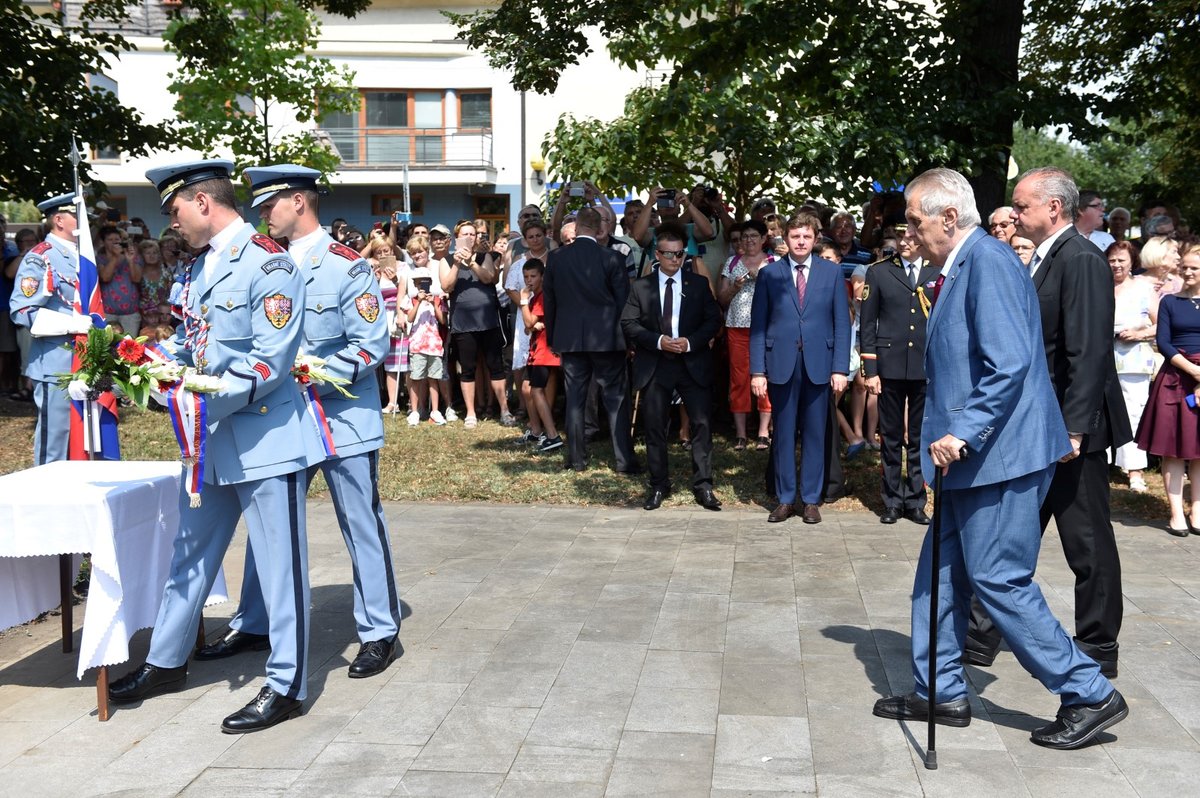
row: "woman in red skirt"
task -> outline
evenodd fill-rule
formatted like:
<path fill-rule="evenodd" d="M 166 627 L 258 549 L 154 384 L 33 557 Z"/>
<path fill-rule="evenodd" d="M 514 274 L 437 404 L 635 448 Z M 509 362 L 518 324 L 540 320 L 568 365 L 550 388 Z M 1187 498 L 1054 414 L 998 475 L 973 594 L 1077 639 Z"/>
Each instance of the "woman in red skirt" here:
<path fill-rule="evenodd" d="M 1171 514 L 1168 530 L 1173 536 L 1186 537 L 1189 533 L 1200 534 L 1200 408 L 1200 311 L 1200 245 L 1191 245 L 1184 250 L 1179 272 L 1183 287 L 1177 294 L 1162 297 L 1159 308 L 1157 343 L 1165 362 L 1151 387 L 1148 404 L 1139 424 L 1137 441 L 1138 447 L 1163 458 L 1162 471 Z M 1191 486 L 1190 512 L 1185 514 L 1182 494 L 1185 469 Z"/>

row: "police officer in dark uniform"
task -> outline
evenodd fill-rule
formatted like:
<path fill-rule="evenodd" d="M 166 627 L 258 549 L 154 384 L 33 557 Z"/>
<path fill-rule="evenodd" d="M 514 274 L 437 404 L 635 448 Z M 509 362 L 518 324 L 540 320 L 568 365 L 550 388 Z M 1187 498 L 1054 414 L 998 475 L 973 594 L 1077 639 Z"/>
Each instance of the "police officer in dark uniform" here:
<path fill-rule="evenodd" d="M 885 506 L 880 522 L 893 525 L 901 515 L 921 525 L 930 523 L 925 511 L 926 497 L 921 467 L 920 436 L 925 396 L 926 378 L 924 367 L 927 320 L 939 269 L 928 265 L 918 256 L 916 242 L 906 234 L 900 239 L 898 251 L 868 268 L 861 309 L 860 326 L 860 348 L 868 389 L 878 396 L 880 429 L 882 434 L 882 495 Z M 908 472 L 902 475 L 902 455 Z M 904 428 L 907 408 L 907 436 Z"/>

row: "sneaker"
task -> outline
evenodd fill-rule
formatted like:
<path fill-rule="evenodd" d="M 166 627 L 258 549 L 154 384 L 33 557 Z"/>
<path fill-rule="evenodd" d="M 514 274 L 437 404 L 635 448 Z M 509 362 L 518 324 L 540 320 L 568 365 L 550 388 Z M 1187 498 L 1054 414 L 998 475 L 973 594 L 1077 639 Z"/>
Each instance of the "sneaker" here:
<path fill-rule="evenodd" d="M 514 446 L 518 447 L 538 443 L 538 436 L 533 433 L 531 429 L 526 428 L 519 437 L 513 441 Z"/>
<path fill-rule="evenodd" d="M 431 422 L 436 425 L 446 425 L 447 420 L 440 411 L 434 410 L 428 415 Z"/>
<path fill-rule="evenodd" d="M 1143 477 L 1139 474 L 1130 477 L 1129 482 L 1129 486 L 1132 491 L 1140 493 L 1144 493 L 1148 492 L 1148 487 Z"/>
<path fill-rule="evenodd" d="M 407 422 L 410 427 L 415 427 L 419 425 L 420 421 L 420 416 L 419 412 L 414 410 L 408 414 L 407 418 Z"/>
<path fill-rule="evenodd" d="M 560 435 L 552 438 L 545 438 L 536 449 L 537 453 L 547 453 L 563 446 L 564 443 Z"/>
<path fill-rule="evenodd" d="M 517 422 L 514 416 L 510 412 L 506 412 L 501 414 L 499 422 L 502 427 L 513 427 L 517 426 Z"/>
<path fill-rule="evenodd" d="M 458 420 L 458 417 L 453 407 L 448 407 L 445 412 L 444 417 L 446 422 L 454 422 Z"/>
<path fill-rule="evenodd" d="M 533 443 L 537 446 L 541 446 L 547 439 L 547 436 L 544 432 L 535 436 Z"/>

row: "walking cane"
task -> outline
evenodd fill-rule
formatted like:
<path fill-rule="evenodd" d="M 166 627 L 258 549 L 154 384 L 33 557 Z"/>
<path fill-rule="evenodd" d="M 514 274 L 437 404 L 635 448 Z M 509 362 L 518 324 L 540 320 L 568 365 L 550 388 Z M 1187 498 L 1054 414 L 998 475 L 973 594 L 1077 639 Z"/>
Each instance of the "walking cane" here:
<path fill-rule="evenodd" d="M 937 609 L 938 603 L 940 560 L 941 514 L 943 468 L 935 466 L 933 489 L 934 495 L 933 516 L 931 524 L 931 568 L 928 673 L 928 701 L 927 748 L 924 763 L 926 769 L 937 770 L 935 706 L 937 702 L 936 683 L 936 669 L 938 621 Z M 960 459 L 966 459 L 969 451 L 965 445 L 959 452 Z"/>
<path fill-rule="evenodd" d="M 936 703 L 936 668 L 938 625 L 938 591 L 939 587 L 942 483 L 943 476 L 941 467 L 934 466 L 934 493 L 933 516 L 931 524 L 931 567 L 928 672 L 928 713 L 927 748 L 924 763 L 925 769 L 937 770 L 935 709 Z"/>

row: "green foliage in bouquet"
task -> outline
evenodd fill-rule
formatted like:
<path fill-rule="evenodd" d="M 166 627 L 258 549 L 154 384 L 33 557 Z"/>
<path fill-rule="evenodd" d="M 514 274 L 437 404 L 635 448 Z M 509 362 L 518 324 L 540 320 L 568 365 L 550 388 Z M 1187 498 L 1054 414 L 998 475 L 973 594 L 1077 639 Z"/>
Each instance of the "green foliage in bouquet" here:
<path fill-rule="evenodd" d="M 145 354 L 145 337 L 134 338 L 127 335 L 117 336 L 111 327 L 92 327 L 85 336 L 77 336 L 73 347 L 79 364 L 72 373 L 58 375 L 58 386 L 66 391 L 72 383 L 80 382 L 85 386 L 91 398 L 115 389 L 141 408 L 145 409 L 149 400 L 153 377 L 150 373 L 150 364 Z"/>

